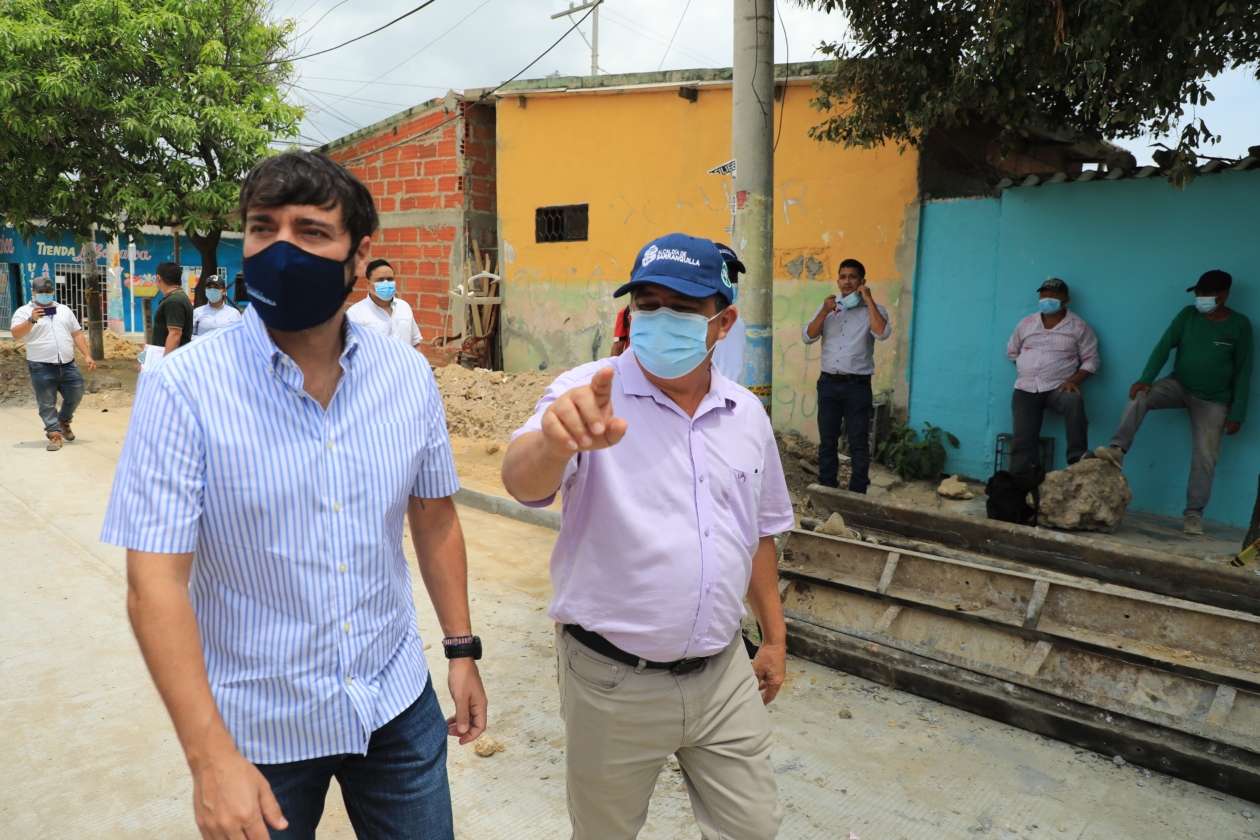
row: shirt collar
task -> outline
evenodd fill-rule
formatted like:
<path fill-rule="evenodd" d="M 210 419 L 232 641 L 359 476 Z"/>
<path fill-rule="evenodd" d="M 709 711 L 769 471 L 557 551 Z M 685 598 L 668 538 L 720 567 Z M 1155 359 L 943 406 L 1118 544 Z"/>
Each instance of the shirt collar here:
<path fill-rule="evenodd" d="M 627 395 L 641 397 L 650 397 L 661 405 L 682 413 L 681 408 L 646 377 L 631 347 L 619 356 L 613 358 L 613 364 L 621 380 L 621 388 Z M 724 377 L 710 361 L 710 371 L 711 379 L 708 393 L 703 397 L 692 419 L 697 419 L 712 410 L 719 408 L 733 409 L 736 403 L 732 389 L 732 383 Z"/>
<path fill-rule="evenodd" d="M 279 365 L 289 358 L 275 343 L 262 320 L 257 314 L 253 306 L 249 306 L 242 318 L 244 331 L 249 345 L 268 363 L 274 367 Z M 360 343 L 356 330 L 360 329 L 347 318 L 343 318 L 343 332 L 345 339 L 345 346 L 341 355 L 344 368 L 349 369 L 347 362 L 356 353 Z"/>

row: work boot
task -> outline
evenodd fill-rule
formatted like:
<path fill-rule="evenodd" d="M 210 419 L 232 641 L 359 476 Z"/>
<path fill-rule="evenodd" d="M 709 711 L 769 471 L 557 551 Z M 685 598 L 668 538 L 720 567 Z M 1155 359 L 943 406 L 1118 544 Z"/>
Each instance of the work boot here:
<path fill-rule="evenodd" d="M 1183 532 L 1188 535 L 1203 535 L 1202 517 L 1197 514 L 1187 514 L 1184 519 Z"/>
<path fill-rule="evenodd" d="M 1118 469 L 1122 469 L 1125 455 L 1125 451 L 1116 446 L 1100 446 L 1094 452 L 1097 457 L 1110 463 Z"/>
<path fill-rule="evenodd" d="M 75 436 L 71 428 L 71 424 L 68 422 L 59 422 L 61 434 L 65 441 L 75 441 Z"/>
<path fill-rule="evenodd" d="M 48 443 L 46 447 L 46 451 L 57 451 L 62 448 L 63 440 L 62 434 L 58 432 L 52 432 L 47 435 L 48 439 Z"/>

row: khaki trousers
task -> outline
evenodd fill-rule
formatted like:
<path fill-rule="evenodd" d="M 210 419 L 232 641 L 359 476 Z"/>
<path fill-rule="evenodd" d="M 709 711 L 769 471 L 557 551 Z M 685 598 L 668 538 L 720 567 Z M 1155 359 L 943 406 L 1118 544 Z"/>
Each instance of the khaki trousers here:
<path fill-rule="evenodd" d="M 700 670 L 681 675 L 661 670 L 638 670 L 590 650 L 560 628 L 556 638 L 561 714 L 566 730 L 566 773 L 568 800 L 574 840 L 634 840 L 646 821 L 650 798 L 661 770 L 671 753 L 677 756 L 703 840 L 768 840 L 775 837 L 782 817 L 771 761 L 773 740 L 771 724 L 757 688 L 757 682 L 739 635 Z"/>

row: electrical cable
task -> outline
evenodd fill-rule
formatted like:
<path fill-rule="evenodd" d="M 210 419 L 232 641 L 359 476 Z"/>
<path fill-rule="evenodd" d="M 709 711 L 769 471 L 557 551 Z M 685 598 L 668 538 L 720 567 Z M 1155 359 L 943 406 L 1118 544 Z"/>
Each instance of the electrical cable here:
<path fill-rule="evenodd" d="M 304 37 L 314 30 L 326 17 L 342 5 L 349 1 L 347 0 L 340 0 L 335 5 L 326 12 L 301 34 L 294 37 L 294 41 Z M 315 4 L 311 6 L 298 17 L 298 19 L 305 16 Z"/>
<path fill-rule="evenodd" d="M 659 44 L 666 44 L 668 40 L 664 35 L 636 21 L 622 16 L 605 7 L 603 14 L 611 23 L 649 40 L 654 40 Z M 686 53 L 712 67 L 724 66 L 725 63 L 699 53 L 692 49 L 680 45 L 673 48 L 677 51 Z"/>
<path fill-rule="evenodd" d="M 244 65 L 229 65 L 238 68 L 257 67 L 288 62 L 293 62 L 311 58 L 337 50 L 382 31 L 429 6 L 438 0 L 426 0 L 421 4 L 381 26 L 368 32 L 329 48 L 312 53 L 288 58 L 284 58 Z"/>
<path fill-rule="evenodd" d="M 658 68 L 658 72 L 662 69 L 666 59 L 679 31 L 691 4 L 691 0 L 687 0 L 681 15 L 673 33 L 670 38 Z"/>
<path fill-rule="evenodd" d="M 790 47 L 788 41 L 788 36 L 785 23 L 781 14 L 776 14 L 784 36 L 785 58 L 785 70 L 778 129 L 772 149 L 772 155 L 776 152 L 783 129 L 786 101 L 788 90 L 788 79 L 790 75 Z"/>
<path fill-rule="evenodd" d="M 596 7 L 593 6 L 582 18 L 577 21 L 545 50 L 513 76 L 492 89 L 484 92 L 469 105 L 475 106 L 496 93 L 508 84 L 517 79 L 530 69 L 549 53 L 590 16 Z M 459 118 L 461 112 L 457 109 L 453 114 L 435 126 L 378 149 L 341 161 L 343 165 L 359 161 L 412 141 L 418 138 L 438 130 Z"/>

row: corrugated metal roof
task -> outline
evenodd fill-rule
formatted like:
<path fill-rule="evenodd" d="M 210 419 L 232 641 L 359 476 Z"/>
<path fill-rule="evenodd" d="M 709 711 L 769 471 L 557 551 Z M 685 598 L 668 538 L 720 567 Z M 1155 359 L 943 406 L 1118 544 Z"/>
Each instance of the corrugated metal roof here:
<path fill-rule="evenodd" d="M 1144 179 L 1157 176 L 1165 177 L 1169 171 L 1154 164 L 1130 169 L 1119 167 L 1106 170 L 1088 170 L 1077 173 L 1059 172 L 1028 175 L 1022 178 L 1004 178 L 996 184 L 996 189 L 1036 186 L 1049 183 L 1082 182 L 1101 180 Z M 1240 159 L 1213 159 L 1192 171 L 1198 176 L 1215 174 L 1226 171 L 1245 171 L 1260 168 L 1260 148 L 1252 147 L 1248 156 Z"/>

